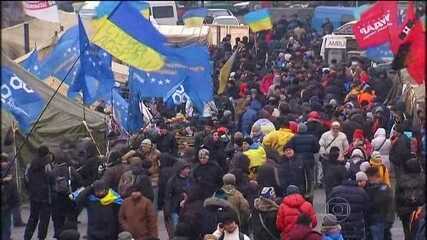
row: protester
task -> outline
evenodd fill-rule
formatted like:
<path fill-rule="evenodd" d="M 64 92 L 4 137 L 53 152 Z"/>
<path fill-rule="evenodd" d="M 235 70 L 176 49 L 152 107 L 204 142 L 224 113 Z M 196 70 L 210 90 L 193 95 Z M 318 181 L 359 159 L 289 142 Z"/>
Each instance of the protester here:
<path fill-rule="evenodd" d="M 366 174 L 368 177 L 368 184 L 366 187 L 366 192 L 369 196 L 370 201 L 370 205 L 367 216 L 367 223 L 369 227 L 370 234 L 370 238 L 374 240 L 379 239 L 390 239 L 390 232 L 389 232 L 394 220 L 393 204 L 393 200 L 392 191 L 389 186 L 382 182 L 380 176 L 379 169 L 375 167 L 371 167 L 366 170 Z"/>
<path fill-rule="evenodd" d="M 1 172 L 2 176 L 1 185 L 1 190 L 2 194 L 1 199 L 1 211 L 2 209 L 1 218 L 2 227 L 1 232 L 1 239 L 7 240 L 11 240 L 12 218 L 12 211 L 15 206 L 19 204 L 19 199 L 17 190 L 15 180 L 10 172 L 8 174 L 7 170 L 10 165 L 8 154 L 2 153 L 1 160 Z"/>
<path fill-rule="evenodd" d="M 347 137 L 344 133 L 339 130 L 341 126 L 339 122 L 336 121 L 331 124 L 331 130 L 328 131 L 323 134 L 322 135 L 319 141 L 320 149 L 319 153 L 322 158 L 327 159 L 327 155 L 329 152 L 331 147 L 335 147 L 334 146 L 339 148 L 340 152 L 338 159 L 340 161 L 344 161 L 344 154 L 348 151 L 349 145 L 347 138 Z"/>
<path fill-rule="evenodd" d="M 192 170 L 192 177 L 196 183 L 200 184 L 205 187 L 210 191 L 208 192 L 214 193 L 222 185 L 222 181 L 223 171 L 217 162 L 210 160 L 210 151 L 206 149 L 201 149 L 198 154 L 199 162 Z"/>
<path fill-rule="evenodd" d="M 231 211 L 227 212 L 225 212 L 222 217 L 215 232 L 211 233 L 219 239 L 224 240 L 250 240 L 250 238 L 246 235 L 239 231 L 239 227 L 237 217 L 235 213 Z"/>
<path fill-rule="evenodd" d="M 24 240 L 30 240 L 36 228 L 38 224 L 38 239 L 46 239 L 51 212 L 52 196 L 52 185 L 49 179 L 49 174 L 52 168 L 51 164 L 53 160 L 53 155 L 47 146 L 40 146 L 38 149 L 36 158 L 32 160 L 28 173 L 28 189 L 30 201 L 30 215 L 25 229 Z"/>
<path fill-rule="evenodd" d="M 326 199 L 328 199 L 329 194 L 333 188 L 341 184 L 346 178 L 346 169 L 342 162 L 338 161 L 339 153 L 340 150 L 336 147 L 331 147 L 328 158 L 327 160 L 323 162 L 324 169 L 323 174 L 324 172 L 324 187 L 326 195 Z"/>
<path fill-rule="evenodd" d="M 311 221 L 310 217 L 304 214 L 301 214 L 298 218 L 296 223 L 295 225 L 289 233 L 289 240 L 321 240 L 321 234 L 313 229 L 311 226 Z"/>
<path fill-rule="evenodd" d="M 270 240 L 279 239 L 280 235 L 276 228 L 276 217 L 279 206 L 276 202 L 276 195 L 273 187 L 264 187 L 261 191 L 259 197 L 255 199 L 254 205 L 254 209 L 252 218 L 252 227 L 254 234 L 254 240 Z"/>
<path fill-rule="evenodd" d="M 286 194 L 287 194 L 280 205 L 276 219 L 276 225 L 277 229 L 281 234 L 282 239 L 288 240 L 288 235 L 296 223 L 298 216 L 302 213 L 308 215 L 311 219 L 311 227 L 316 227 L 317 221 L 316 214 L 312 205 L 310 202 L 306 201 L 300 193 L 298 187 L 294 185 L 287 186 Z"/>
<path fill-rule="evenodd" d="M 122 229 L 131 233 L 134 239 L 138 240 L 142 240 L 151 237 L 158 237 L 157 216 L 156 211 L 152 202 L 147 198 L 143 196 L 141 190 L 139 190 L 137 186 L 131 189 L 131 193 L 129 197 L 124 200 L 120 208 L 119 215 L 119 221 Z"/>
<path fill-rule="evenodd" d="M 286 117 L 282 117 L 277 120 L 279 128 L 279 130 L 276 130 L 270 133 L 266 136 L 265 136 L 263 140 L 263 144 L 264 148 L 268 149 L 268 148 L 277 150 L 282 157 L 284 154 L 284 147 L 291 139 L 294 135 L 289 128 L 289 119 L 285 118 Z"/>
<path fill-rule="evenodd" d="M 87 232 L 87 240 L 94 240 L 101 239 L 110 240 L 116 240 L 119 232 L 119 221 L 118 215 L 120 207 L 123 201 L 121 197 L 102 180 L 97 180 L 91 185 L 78 193 L 75 199 L 77 206 L 84 206 L 87 210 L 88 225 Z"/>
<path fill-rule="evenodd" d="M 321 228 L 322 236 L 322 240 L 344 240 L 343 236 L 341 233 L 341 227 L 337 220 L 336 216 L 332 214 L 326 214 L 323 219 Z"/>

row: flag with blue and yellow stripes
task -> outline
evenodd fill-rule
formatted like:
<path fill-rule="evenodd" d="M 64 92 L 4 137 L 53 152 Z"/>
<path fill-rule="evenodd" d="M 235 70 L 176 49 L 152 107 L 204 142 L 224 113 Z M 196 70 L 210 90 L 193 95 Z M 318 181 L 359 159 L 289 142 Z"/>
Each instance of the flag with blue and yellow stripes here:
<path fill-rule="evenodd" d="M 185 25 L 191 27 L 198 27 L 203 25 L 203 22 L 208 13 L 208 10 L 205 8 L 200 8 L 196 9 L 193 9 L 186 11 L 182 18 Z"/>
<path fill-rule="evenodd" d="M 259 9 L 261 10 L 254 11 L 244 15 L 244 20 L 245 24 L 249 25 L 250 29 L 254 32 L 258 32 L 260 31 L 272 29 L 272 23 L 270 15 L 267 9 Z"/>

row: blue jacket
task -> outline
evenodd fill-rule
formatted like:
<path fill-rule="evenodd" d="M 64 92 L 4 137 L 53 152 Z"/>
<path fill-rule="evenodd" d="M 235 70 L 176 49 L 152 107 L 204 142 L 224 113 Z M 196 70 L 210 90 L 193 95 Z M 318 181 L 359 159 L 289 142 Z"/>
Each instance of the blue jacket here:
<path fill-rule="evenodd" d="M 307 133 L 297 133 L 287 144 L 287 146 L 291 146 L 298 158 L 302 158 L 304 161 L 305 166 L 310 168 L 314 167 L 314 153 L 318 152 L 320 148 L 319 142 L 317 141 L 315 136 Z"/>
<path fill-rule="evenodd" d="M 243 114 L 241 117 L 240 125 L 240 129 L 244 136 L 249 136 L 251 131 L 251 128 L 253 124 L 257 119 L 257 111 L 252 108 L 248 108 Z"/>

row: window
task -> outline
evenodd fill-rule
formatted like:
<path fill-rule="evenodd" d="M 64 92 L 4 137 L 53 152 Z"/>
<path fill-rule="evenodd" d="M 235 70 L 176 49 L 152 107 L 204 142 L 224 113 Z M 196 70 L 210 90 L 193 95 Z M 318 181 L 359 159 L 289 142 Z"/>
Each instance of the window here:
<path fill-rule="evenodd" d="M 154 18 L 170 18 L 174 17 L 174 13 L 173 8 L 172 6 L 159 6 L 157 7 L 152 7 L 153 15 Z"/>

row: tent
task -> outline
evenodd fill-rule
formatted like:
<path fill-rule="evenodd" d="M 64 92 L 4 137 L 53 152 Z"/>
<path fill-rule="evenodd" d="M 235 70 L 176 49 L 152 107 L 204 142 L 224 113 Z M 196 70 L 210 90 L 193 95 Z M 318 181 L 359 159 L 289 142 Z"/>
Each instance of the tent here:
<path fill-rule="evenodd" d="M 88 130 L 90 130 L 101 153 L 105 153 L 106 137 L 105 139 L 106 126 L 105 121 L 106 115 L 90 109 L 80 104 L 69 99 L 61 94 L 57 94 L 52 100 L 27 141 L 25 141 L 25 135 L 18 130 L 16 132 L 16 144 L 17 148 L 23 144 L 22 152 L 19 156 L 24 163 L 29 162 L 35 149 L 42 144 L 50 146 L 57 146 L 59 142 L 65 138 L 72 140 L 76 140 L 82 137 L 89 137 Z M 31 88 L 40 94 L 46 103 L 55 91 L 45 83 L 26 71 L 20 66 L 10 59 L 2 52 L 2 67 L 7 67 L 10 69 Z M 5 110 L 2 109 L 2 133 L 2 146 L 4 143 L 5 135 L 14 123 L 17 127 L 14 117 Z M 87 124 L 87 128 L 83 123 L 84 118 Z"/>

